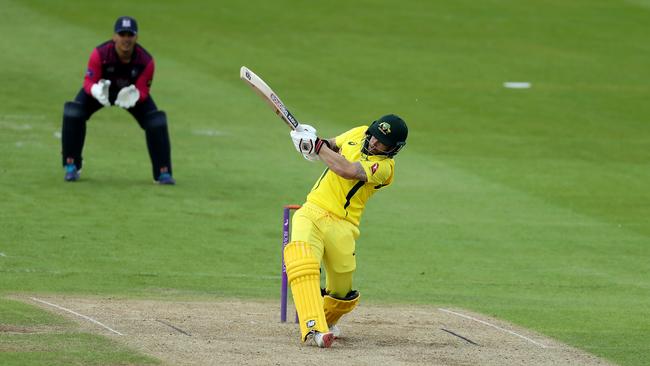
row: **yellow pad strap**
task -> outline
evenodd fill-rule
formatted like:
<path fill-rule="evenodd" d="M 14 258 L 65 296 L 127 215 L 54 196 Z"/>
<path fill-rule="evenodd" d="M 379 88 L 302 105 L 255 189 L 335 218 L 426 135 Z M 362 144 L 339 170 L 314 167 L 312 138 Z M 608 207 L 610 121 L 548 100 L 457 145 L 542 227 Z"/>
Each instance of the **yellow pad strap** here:
<path fill-rule="evenodd" d="M 327 323 L 330 327 L 336 324 L 342 316 L 352 311 L 356 307 L 358 303 L 360 298 L 360 294 L 355 290 L 353 295 L 348 297 L 345 299 L 339 299 L 326 294 L 323 298 L 324 307 L 324 311 L 326 318 Z"/>
<path fill-rule="evenodd" d="M 320 289 L 320 266 L 318 261 L 312 253 L 310 245 L 304 242 L 297 241 L 288 243 L 284 250 L 284 257 L 287 275 L 291 288 L 292 294 L 298 315 L 302 341 L 304 342 L 310 331 L 314 330 L 324 333 L 329 331 L 325 317 Z"/>

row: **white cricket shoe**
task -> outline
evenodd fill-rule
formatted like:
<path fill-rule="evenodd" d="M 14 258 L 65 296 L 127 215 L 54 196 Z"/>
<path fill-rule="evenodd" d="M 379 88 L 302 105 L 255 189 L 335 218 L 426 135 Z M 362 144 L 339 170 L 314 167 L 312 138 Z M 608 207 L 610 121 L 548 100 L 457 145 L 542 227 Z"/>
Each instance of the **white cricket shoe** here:
<path fill-rule="evenodd" d="M 332 344 L 335 338 L 334 334 L 330 332 L 324 333 L 323 333 L 315 331 L 313 333 L 313 339 L 317 346 L 321 348 L 329 348 Z"/>
<path fill-rule="evenodd" d="M 336 325 L 332 325 L 329 329 L 331 334 L 333 334 L 334 338 L 340 338 L 341 332 L 340 328 Z"/>

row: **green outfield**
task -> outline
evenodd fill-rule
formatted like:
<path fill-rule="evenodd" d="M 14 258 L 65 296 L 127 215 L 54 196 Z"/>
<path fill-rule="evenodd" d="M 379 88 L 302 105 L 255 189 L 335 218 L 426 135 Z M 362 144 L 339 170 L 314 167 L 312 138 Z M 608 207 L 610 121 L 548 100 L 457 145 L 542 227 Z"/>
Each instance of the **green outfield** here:
<path fill-rule="evenodd" d="M 373 197 L 362 220 L 355 283 L 367 303 L 426 304 L 463 307 L 516 323 L 622 365 L 643 365 L 650 357 L 650 102 L 650 0 L 442 1 L 186 1 L 65 1 L 1 0 L 0 85 L 0 330 L 37 325 L 66 329 L 68 322 L 5 296 L 20 294 L 64 294 L 183 299 L 237 298 L 272 299 L 279 293 L 279 264 L 282 205 L 301 202 L 324 166 L 307 162 L 295 152 L 285 126 L 239 78 L 239 66 L 246 65 L 263 77 L 282 97 L 296 117 L 317 127 L 321 135 L 329 137 L 388 113 L 400 114 L 410 126 L 408 145 L 397 157 L 395 185 Z M 139 19 L 141 44 L 155 56 L 157 69 L 151 94 L 169 119 L 176 187 L 153 186 L 143 133 L 128 114 L 116 107 L 98 112 L 89 122 L 81 182 L 64 184 L 60 158 L 61 109 L 79 90 L 91 50 L 110 37 L 115 17 L 127 14 Z M 76 364 L 154 364 L 158 361 L 111 344 L 110 340 L 76 331 L 29 336 L 0 331 L 0 365 Z M 504 89 L 507 81 L 531 82 L 530 89 Z"/>

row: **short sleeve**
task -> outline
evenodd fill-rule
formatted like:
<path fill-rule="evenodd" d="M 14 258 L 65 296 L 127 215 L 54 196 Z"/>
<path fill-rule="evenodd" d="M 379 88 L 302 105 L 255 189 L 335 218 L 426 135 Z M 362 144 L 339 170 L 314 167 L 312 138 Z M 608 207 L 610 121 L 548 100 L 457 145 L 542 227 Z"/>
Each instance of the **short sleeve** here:
<path fill-rule="evenodd" d="M 354 128 L 343 133 L 335 137 L 335 141 L 336 145 L 340 148 L 345 142 L 352 140 L 353 136 L 358 136 L 358 134 L 362 131 L 366 131 L 368 127 L 366 126 L 361 126 Z"/>
<path fill-rule="evenodd" d="M 367 182 L 371 184 L 379 185 L 384 186 L 391 184 L 393 175 L 394 166 L 391 159 L 386 159 L 378 161 L 364 160 L 359 162 L 365 171 L 368 179 Z"/>

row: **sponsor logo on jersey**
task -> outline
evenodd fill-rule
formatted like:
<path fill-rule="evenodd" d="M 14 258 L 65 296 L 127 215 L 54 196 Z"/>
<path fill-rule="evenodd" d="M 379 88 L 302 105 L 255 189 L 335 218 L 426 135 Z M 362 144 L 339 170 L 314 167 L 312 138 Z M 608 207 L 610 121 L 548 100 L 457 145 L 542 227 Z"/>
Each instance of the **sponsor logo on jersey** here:
<path fill-rule="evenodd" d="M 124 78 L 114 79 L 113 83 L 117 86 L 118 90 L 120 90 L 124 87 L 126 87 L 130 85 L 130 80 Z"/>
<path fill-rule="evenodd" d="M 385 135 L 387 135 L 391 133 L 390 124 L 387 122 L 382 122 L 378 125 L 378 129 Z"/>
<path fill-rule="evenodd" d="M 94 75 L 94 71 L 92 69 L 88 68 L 86 72 L 86 76 L 90 78 L 92 78 Z"/>
<path fill-rule="evenodd" d="M 316 325 L 316 321 L 314 320 L 308 320 L 306 324 L 308 328 L 312 328 Z"/>
<path fill-rule="evenodd" d="M 374 175 L 374 174 L 378 169 L 378 163 L 376 163 L 371 166 L 371 171 L 373 175 Z"/>

